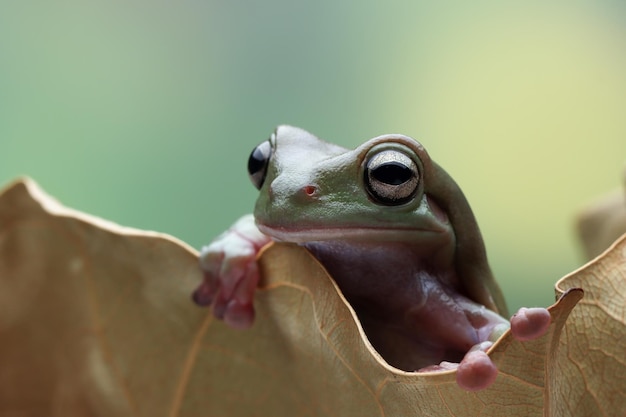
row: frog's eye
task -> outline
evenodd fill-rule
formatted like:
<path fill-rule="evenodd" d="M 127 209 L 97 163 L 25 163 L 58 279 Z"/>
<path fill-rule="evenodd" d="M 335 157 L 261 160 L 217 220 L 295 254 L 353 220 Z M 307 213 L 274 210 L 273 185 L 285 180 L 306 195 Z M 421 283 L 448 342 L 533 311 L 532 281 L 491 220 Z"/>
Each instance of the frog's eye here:
<path fill-rule="evenodd" d="M 268 165 L 271 154 L 271 145 L 269 140 L 257 146 L 251 153 L 248 160 L 248 171 L 250 180 L 257 189 L 261 188 L 264 182 L 267 172 Z"/>
<path fill-rule="evenodd" d="M 367 190 L 371 197 L 379 203 L 387 205 L 399 205 L 404 204 L 411 200 L 416 194 L 418 189 L 420 174 L 417 165 L 412 159 L 402 152 L 395 150 L 387 150 L 375 154 L 365 163 L 364 179 Z"/>

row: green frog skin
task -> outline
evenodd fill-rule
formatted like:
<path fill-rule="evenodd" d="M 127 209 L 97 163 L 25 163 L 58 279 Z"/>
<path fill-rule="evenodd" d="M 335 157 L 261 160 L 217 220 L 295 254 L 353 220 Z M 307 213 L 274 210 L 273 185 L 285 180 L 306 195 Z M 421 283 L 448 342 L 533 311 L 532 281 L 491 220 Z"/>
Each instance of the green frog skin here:
<path fill-rule="evenodd" d="M 432 160 L 419 142 L 402 135 L 386 135 L 374 138 L 351 150 L 328 143 L 301 129 L 289 126 L 279 126 L 269 139 L 254 149 L 248 163 L 249 178 L 260 191 L 253 214 L 245 216 L 201 251 L 201 264 L 205 279 L 192 296 L 197 304 L 212 307 L 214 315 L 235 328 L 248 328 L 254 321 L 253 299 L 259 276 L 255 257 L 263 246 L 273 240 L 297 243 L 307 248 L 325 267 L 355 311 L 372 345 L 391 366 L 408 371 L 430 371 L 442 369 L 457 369 L 457 382 L 465 390 L 485 389 L 495 380 L 497 369 L 485 352 L 502 332 L 510 326 L 515 336 L 523 341 L 543 335 L 550 322 L 549 312 L 543 308 L 521 309 L 510 321 L 503 318 L 507 313 L 504 299 L 488 265 L 484 244 L 474 216 L 464 195 L 450 176 Z"/>

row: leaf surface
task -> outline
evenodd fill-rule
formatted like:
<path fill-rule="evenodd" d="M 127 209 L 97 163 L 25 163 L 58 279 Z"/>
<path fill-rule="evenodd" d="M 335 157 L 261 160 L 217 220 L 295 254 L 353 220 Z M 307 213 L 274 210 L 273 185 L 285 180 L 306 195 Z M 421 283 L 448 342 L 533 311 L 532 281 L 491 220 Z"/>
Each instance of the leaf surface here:
<path fill-rule="evenodd" d="M 626 416 L 626 235 L 622 235 L 605 253 L 583 267 L 557 282 L 556 289 L 557 296 L 571 288 L 584 288 L 585 295 L 568 320 L 560 340 L 560 348 L 554 364 L 555 374 L 551 382 L 553 394 L 551 405 L 554 415 L 563 416 Z"/>
<path fill-rule="evenodd" d="M 21 180 L 6 188 L 0 199 L 0 415 L 37 416 L 274 416 L 545 416 L 625 415 L 626 409 L 624 298 L 626 245 L 624 239 L 603 256 L 559 282 L 560 300 L 550 308 L 552 323 L 547 334 L 531 342 L 518 342 L 507 332 L 489 352 L 501 372 L 491 388 L 472 394 L 457 387 L 454 372 L 412 373 L 392 369 L 372 350 L 353 312 L 323 268 L 302 247 L 286 244 L 269 245 L 259 259 L 263 277 L 255 303 L 258 318 L 250 331 L 232 330 L 190 301 L 190 294 L 201 279 L 196 252 L 185 244 L 162 234 L 126 228 L 65 208 L 46 195 L 30 180 Z"/>

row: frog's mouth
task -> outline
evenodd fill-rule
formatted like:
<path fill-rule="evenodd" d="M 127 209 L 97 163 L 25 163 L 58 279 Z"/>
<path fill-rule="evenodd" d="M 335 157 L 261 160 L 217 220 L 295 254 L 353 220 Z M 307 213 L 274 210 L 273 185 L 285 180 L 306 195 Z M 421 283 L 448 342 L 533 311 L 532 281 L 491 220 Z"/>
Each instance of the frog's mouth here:
<path fill-rule="evenodd" d="M 433 241 L 449 239 L 449 235 L 446 230 L 439 230 L 420 228 L 402 228 L 362 227 L 352 226 L 324 228 L 308 227 L 277 227 L 257 222 L 257 226 L 261 232 L 269 236 L 278 241 L 290 242 L 299 244 L 317 241 L 321 242 L 328 241 L 381 242 L 407 242 L 417 244 L 421 244 L 432 243 Z"/>

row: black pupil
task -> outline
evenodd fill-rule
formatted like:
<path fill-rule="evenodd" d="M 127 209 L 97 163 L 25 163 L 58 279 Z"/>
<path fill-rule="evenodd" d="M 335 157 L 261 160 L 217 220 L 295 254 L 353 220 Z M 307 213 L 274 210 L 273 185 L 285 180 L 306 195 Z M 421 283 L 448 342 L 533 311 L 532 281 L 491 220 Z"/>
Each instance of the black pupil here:
<path fill-rule="evenodd" d="M 259 146 L 252 151 L 248 160 L 248 171 L 250 175 L 252 175 L 262 170 L 266 163 L 266 156 Z"/>
<path fill-rule="evenodd" d="M 372 172 L 372 176 L 377 180 L 383 183 L 391 185 L 399 185 L 408 181 L 413 175 L 411 169 L 400 163 L 396 162 L 388 162 L 376 168 Z"/>

